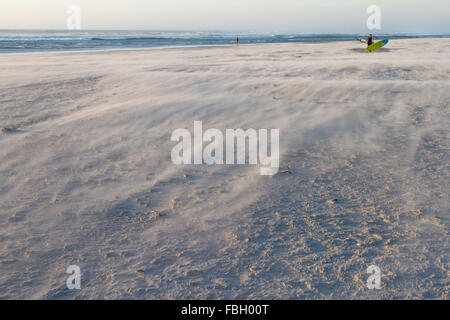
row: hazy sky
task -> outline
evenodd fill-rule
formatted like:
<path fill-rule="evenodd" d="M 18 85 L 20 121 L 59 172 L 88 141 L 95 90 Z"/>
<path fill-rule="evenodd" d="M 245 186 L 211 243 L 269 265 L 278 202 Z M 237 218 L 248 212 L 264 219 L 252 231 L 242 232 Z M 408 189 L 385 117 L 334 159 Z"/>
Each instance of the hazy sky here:
<path fill-rule="evenodd" d="M 235 30 L 313 32 L 358 32 L 367 31 L 366 26 L 367 15 L 366 10 L 369 5 L 379 5 L 382 10 L 382 32 L 393 32 L 450 33 L 450 0 L 274 0 L 0 0 L 0 29 L 65 29 L 67 17 L 66 8 L 72 4 L 80 6 L 82 13 L 82 29 L 137 29 L 160 30 Z"/>

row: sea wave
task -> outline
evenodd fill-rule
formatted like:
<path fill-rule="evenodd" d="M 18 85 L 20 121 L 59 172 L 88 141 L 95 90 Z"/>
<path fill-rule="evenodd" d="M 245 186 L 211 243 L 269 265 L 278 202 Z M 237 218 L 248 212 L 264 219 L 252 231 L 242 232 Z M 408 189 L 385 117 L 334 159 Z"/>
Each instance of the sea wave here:
<path fill-rule="evenodd" d="M 334 34 L 280 33 L 240 32 L 200 31 L 74 31 L 34 31 L 12 30 L 0 31 L 0 53 L 21 52 L 38 52 L 55 51 L 88 50 L 121 49 L 194 46 L 211 45 L 222 45 L 233 44 L 238 35 L 242 44 L 278 43 L 309 42 L 352 41 L 368 36 L 364 34 Z M 449 37 L 448 35 L 396 34 L 377 34 L 377 38 L 389 39 L 435 37 Z"/>

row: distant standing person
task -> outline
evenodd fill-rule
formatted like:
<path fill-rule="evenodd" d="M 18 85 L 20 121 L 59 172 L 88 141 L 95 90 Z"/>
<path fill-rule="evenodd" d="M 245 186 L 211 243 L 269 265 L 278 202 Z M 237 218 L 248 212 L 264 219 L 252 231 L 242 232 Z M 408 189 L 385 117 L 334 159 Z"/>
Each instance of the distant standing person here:
<path fill-rule="evenodd" d="M 236 40 L 236 45 L 239 46 L 239 37 L 237 37 Z"/>

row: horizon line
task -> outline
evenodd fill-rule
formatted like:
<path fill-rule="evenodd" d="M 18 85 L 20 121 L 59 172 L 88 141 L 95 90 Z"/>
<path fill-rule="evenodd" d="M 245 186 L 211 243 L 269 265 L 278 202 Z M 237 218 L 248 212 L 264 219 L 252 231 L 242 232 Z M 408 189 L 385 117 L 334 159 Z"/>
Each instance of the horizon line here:
<path fill-rule="evenodd" d="M 137 32 L 135 31 L 144 32 L 228 32 L 233 33 L 237 32 L 248 33 L 270 33 L 293 34 L 331 34 L 335 35 L 360 34 L 372 33 L 387 34 L 424 35 L 450 35 L 450 32 L 439 33 L 435 32 L 415 32 L 393 31 L 372 30 L 362 31 L 335 32 L 317 31 L 292 31 L 284 30 L 286 31 L 276 30 L 269 31 L 243 30 L 210 29 L 94 29 L 87 28 L 85 29 L 77 29 L 73 30 L 67 29 L 45 28 L 39 29 L 40 28 L 6 29 L 0 28 L 0 31 L 47 31 L 70 32 L 78 32 L 99 31 L 108 32 L 106 31 Z"/>

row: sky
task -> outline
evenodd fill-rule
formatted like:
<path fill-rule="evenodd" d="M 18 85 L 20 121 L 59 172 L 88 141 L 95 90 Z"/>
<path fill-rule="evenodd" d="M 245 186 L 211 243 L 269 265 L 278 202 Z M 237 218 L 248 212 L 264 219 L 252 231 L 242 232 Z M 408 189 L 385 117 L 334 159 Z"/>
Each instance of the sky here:
<path fill-rule="evenodd" d="M 440 34 L 450 34 L 450 0 L 444 0 L 0 0 L 0 29 L 65 29 L 68 16 L 67 9 L 69 5 L 78 5 L 81 9 L 81 29 L 118 30 L 234 30 L 278 32 L 318 32 L 331 33 L 362 32 L 367 31 L 366 22 L 369 16 L 366 12 L 368 5 L 378 5 L 381 9 L 381 31 Z"/>

